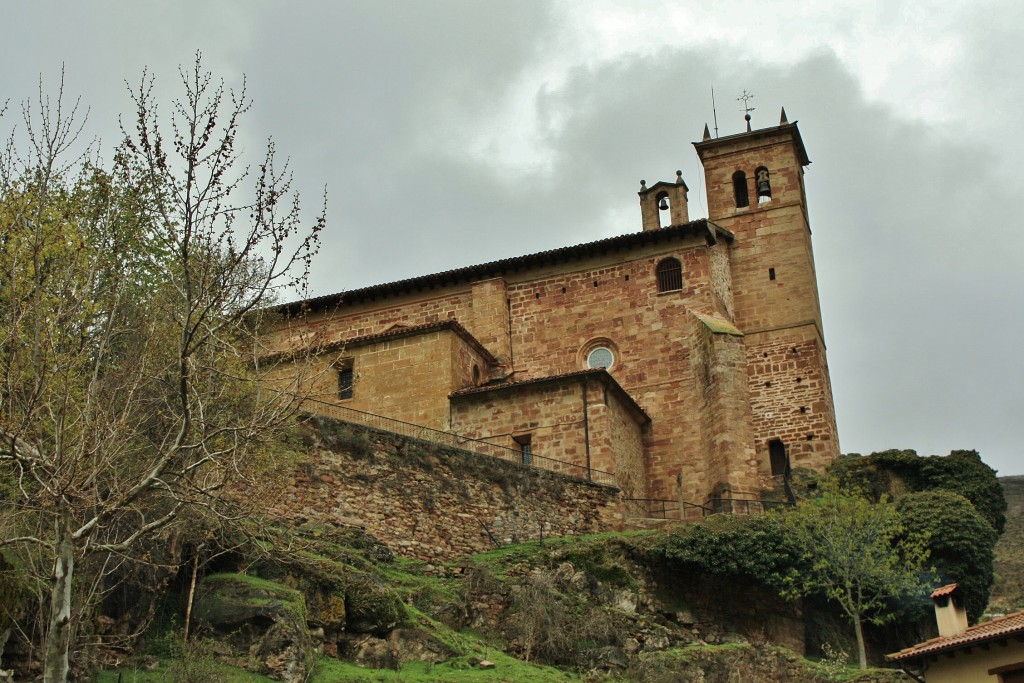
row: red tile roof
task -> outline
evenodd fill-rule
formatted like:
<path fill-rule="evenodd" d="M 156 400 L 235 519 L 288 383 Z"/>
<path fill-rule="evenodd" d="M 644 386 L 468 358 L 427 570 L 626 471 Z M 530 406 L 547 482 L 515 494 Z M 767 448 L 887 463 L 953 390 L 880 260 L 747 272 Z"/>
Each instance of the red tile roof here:
<path fill-rule="evenodd" d="M 941 587 L 932 592 L 930 597 L 933 598 L 940 597 L 952 594 L 957 588 L 958 584 L 952 583 Z"/>
<path fill-rule="evenodd" d="M 1024 610 L 1010 614 L 970 627 L 960 636 L 938 637 L 923 642 L 895 653 L 886 655 L 887 659 L 894 661 L 911 659 L 953 650 L 987 641 L 1024 634 Z"/>

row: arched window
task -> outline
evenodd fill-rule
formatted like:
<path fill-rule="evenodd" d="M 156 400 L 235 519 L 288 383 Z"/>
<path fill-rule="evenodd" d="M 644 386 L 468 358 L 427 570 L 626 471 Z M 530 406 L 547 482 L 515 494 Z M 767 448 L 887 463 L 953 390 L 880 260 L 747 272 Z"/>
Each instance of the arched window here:
<path fill-rule="evenodd" d="M 749 206 L 749 200 L 746 176 L 743 171 L 739 170 L 734 173 L 732 177 L 736 206 L 738 208 Z"/>
<path fill-rule="evenodd" d="M 656 273 L 658 284 L 658 291 L 663 292 L 679 290 L 683 289 L 683 283 L 681 262 L 677 258 L 669 257 L 659 262 L 656 268 Z"/>

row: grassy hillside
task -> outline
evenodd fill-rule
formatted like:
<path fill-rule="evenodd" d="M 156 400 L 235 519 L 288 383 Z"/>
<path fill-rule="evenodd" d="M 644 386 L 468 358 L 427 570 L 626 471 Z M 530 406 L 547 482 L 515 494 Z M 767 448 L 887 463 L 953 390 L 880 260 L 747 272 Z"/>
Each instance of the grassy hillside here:
<path fill-rule="evenodd" d="M 1024 609 L 1024 476 L 1011 476 L 1000 478 L 1008 506 L 1006 528 L 996 547 L 995 569 L 997 577 L 992 590 L 988 611 L 994 614 L 1011 612 Z"/>
<path fill-rule="evenodd" d="M 770 642 L 766 630 L 742 634 L 744 615 L 737 612 L 738 600 L 712 624 L 706 605 L 691 601 L 699 596 L 684 584 L 702 583 L 697 577 L 661 577 L 645 563 L 646 549 L 665 541 L 665 533 L 598 535 L 510 546 L 447 565 L 439 573 L 418 562 L 397 558 L 371 559 L 336 536 L 307 537 L 308 545 L 296 562 L 248 565 L 237 570 L 261 574 L 218 574 L 207 577 L 205 586 L 235 583 L 235 589 L 251 588 L 247 598 L 220 593 L 220 611 L 228 598 L 268 620 L 269 608 L 303 592 L 306 621 L 320 625 L 320 642 L 307 676 L 294 679 L 316 683 L 356 681 L 422 681 L 536 683 L 607 681 L 674 683 L 728 683 L 739 678 L 804 683 L 835 681 L 890 683 L 901 679 L 896 671 L 859 672 L 841 658 L 818 663 Z M 211 637 L 189 650 L 182 648 L 175 626 L 150 635 L 143 643 L 144 654 L 128 665 L 100 673 L 101 683 L 174 683 L 191 681 L 266 682 L 264 662 L 244 654 L 259 649 L 247 641 L 241 649 L 229 647 L 238 634 L 215 635 L 208 625 L 198 629 Z M 319 591 L 330 578 L 332 592 L 345 598 L 336 604 Z M 249 632 L 259 619 L 234 624 L 237 631 Z M 717 589 L 708 604 L 723 602 L 722 591 Z M 199 599 L 210 601 L 200 586 Z M 769 615 L 753 616 L 766 624 Z M 199 605 L 199 612 L 218 611 Z"/>

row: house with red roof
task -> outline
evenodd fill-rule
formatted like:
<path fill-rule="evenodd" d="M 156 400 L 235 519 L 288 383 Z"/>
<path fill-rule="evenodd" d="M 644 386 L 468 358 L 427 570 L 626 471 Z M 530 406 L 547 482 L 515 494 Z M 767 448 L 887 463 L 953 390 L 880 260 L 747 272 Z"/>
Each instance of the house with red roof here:
<path fill-rule="evenodd" d="M 932 593 L 939 632 L 938 636 L 895 653 L 887 655 L 887 659 L 927 683 L 1024 683 L 1024 610 L 970 626 L 959 590 L 956 583 L 941 587 Z"/>

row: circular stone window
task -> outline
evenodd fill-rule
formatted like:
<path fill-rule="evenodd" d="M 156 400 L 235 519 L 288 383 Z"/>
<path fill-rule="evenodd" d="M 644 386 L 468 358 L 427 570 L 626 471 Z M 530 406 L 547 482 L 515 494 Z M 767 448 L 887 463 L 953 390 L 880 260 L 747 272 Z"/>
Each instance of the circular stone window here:
<path fill-rule="evenodd" d="M 613 365 L 614 359 L 614 355 L 610 349 L 603 346 L 599 346 L 590 351 L 587 357 L 587 366 L 592 369 L 602 368 L 607 369 Z"/>

